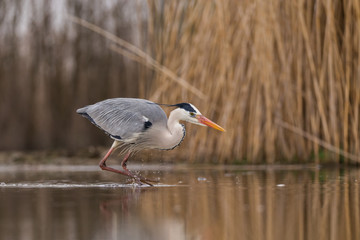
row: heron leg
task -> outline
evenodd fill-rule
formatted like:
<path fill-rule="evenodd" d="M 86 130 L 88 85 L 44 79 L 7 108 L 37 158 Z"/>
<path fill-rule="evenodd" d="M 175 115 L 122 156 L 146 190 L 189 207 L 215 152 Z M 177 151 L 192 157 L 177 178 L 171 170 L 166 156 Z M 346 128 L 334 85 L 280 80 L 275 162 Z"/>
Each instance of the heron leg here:
<path fill-rule="evenodd" d="M 122 162 L 121 161 L 121 165 L 125 172 L 132 175 L 137 178 L 142 182 L 148 184 L 152 186 L 152 185 L 147 182 L 159 182 L 158 180 L 154 180 L 139 176 L 138 176 L 134 174 L 129 170 L 127 168 L 127 161 L 131 153 L 132 152 L 128 152 L 125 156 Z"/>
<path fill-rule="evenodd" d="M 104 157 L 100 162 L 99 164 L 100 168 L 105 167 L 106 167 L 106 161 L 111 154 L 114 149 L 112 146 Z"/>
<path fill-rule="evenodd" d="M 99 165 L 102 170 L 105 170 L 121 174 L 131 177 L 133 177 L 133 175 L 127 172 L 122 172 L 124 171 L 117 170 L 113 168 L 109 167 L 106 166 L 106 161 L 109 157 L 114 149 L 115 148 L 111 147 L 105 156 L 100 162 Z"/>
<path fill-rule="evenodd" d="M 150 180 L 140 177 L 136 176 L 136 175 L 129 171 L 126 167 L 126 162 L 128 159 L 130 155 L 130 152 L 127 154 L 122 162 L 122 164 L 124 171 L 122 171 L 106 166 L 106 161 L 109 157 L 113 151 L 116 147 L 116 146 L 115 142 L 101 161 L 100 161 L 99 165 L 102 170 L 110 171 L 113 172 L 117 173 L 133 178 L 137 183 L 142 184 L 144 183 L 149 185 L 152 186 L 154 186 L 152 184 L 148 182 Z"/>
<path fill-rule="evenodd" d="M 99 164 L 100 168 L 105 167 L 106 167 L 106 161 L 109 157 L 113 151 L 114 150 L 118 147 L 119 143 L 118 141 L 114 141 L 111 147 L 107 153 L 104 157 L 100 162 Z"/>
<path fill-rule="evenodd" d="M 127 169 L 127 164 L 126 164 L 131 152 L 129 151 L 125 156 L 121 163 L 122 168 L 126 171 L 130 171 Z"/>

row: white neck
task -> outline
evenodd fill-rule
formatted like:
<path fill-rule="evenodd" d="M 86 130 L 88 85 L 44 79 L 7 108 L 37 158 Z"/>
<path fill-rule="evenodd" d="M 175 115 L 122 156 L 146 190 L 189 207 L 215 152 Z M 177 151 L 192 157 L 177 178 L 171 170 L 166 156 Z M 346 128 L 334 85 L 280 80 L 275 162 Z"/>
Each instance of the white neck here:
<path fill-rule="evenodd" d="M 185 128 L 179 122 L 182 118 L 183 114 L 182 114 L 180 109 L 174 109 L 170 114 L 167 123 L 167 128 L 160 126 L 159 128 L 155 125 L 150 128 L 147 132 L 151 137 L 151 141 L 156 144 L 152 145 L 151 148 L 155 148 L 165 150 L 169 150 L 174 148 L 180 144 L 184 137 L 185 133 Z"/>
<path fill-rule="evenodd" d="M 177 133 L 180 128 L 181 130 L 181 135 L 182 133 L 182 125 L 178 122 L 181 120 L 182 116 L 181 110 L 177 108 L 170 113 L 167 123 L 168 128 L 171 134 L 173 135 Z"/>
<path fill-rule="evenodd" d="M 174 109 L 170 114 L 167 122 L 167 126 L 168 128 L 166 132 L 163 132 L 161 149 L 172 149 L 179 145 L 183 139 L 185 135 L 185 129 L 183 125 L 178 122 L 182 119 L 182 114 L 180 109 Z"/>

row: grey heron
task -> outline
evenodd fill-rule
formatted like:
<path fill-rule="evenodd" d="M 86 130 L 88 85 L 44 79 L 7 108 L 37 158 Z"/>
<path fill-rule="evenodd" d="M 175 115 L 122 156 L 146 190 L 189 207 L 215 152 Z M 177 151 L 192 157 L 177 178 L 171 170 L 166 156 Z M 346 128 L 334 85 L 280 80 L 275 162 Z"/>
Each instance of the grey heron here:
<path fill-rule="evenodd" d="M 151 182 L 155 181 L 136 175 L 127 169 L 126 163 L 131 153 L 139 151 L 143 149 L 151 149 L 170 150 L 175 148 L 181 143 L 185 136 L 185 126 L 178 121 L 184 121 L 203 126 L 208 126 L 221 131 L 225 131 L 222 127 L 203 116 L 197 108 L 190 103 L 182 103 L 171 105 L 154 103 L 148 100 L 135 98 L 114 98 L 101 101 L 97 103 L 80 108 L 76 112 L 80 114 L 96 126 L 101 129 L 115 141 L 99 164 L 101 169 L 125 175 L 132 178 L 139 184 L 144 183 L 152 186 Z M 123 147 L 123 151 L 126 153 L 124 158 L 121 163 L 123 171 L 106 166 L 106 161 L 114 150 L 119 147 Z M 159 105 L 175 107 L 171 112 L 168 119 L 163 109 Z"/>

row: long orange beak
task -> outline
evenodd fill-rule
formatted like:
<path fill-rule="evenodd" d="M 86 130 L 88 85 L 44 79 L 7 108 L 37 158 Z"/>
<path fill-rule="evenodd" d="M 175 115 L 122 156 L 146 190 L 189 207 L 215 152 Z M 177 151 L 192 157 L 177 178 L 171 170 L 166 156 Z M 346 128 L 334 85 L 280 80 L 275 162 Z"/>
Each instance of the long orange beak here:
<path fill-rule="evenodd" d="M 217 130 L 225 132 L 225 129 L 213 122 L 205 117 L 201 115 L 197 115 L 196 117 L 199 122 L 200 123 L 201 123 L 208 126 L 213 128 Z"/>

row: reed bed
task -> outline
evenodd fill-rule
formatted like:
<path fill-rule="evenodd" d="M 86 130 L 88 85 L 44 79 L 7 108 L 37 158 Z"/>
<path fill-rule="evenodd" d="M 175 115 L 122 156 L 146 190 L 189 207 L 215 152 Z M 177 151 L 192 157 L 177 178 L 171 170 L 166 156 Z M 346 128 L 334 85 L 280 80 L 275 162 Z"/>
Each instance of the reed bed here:
<path fill-rule="evenodd" d="M 105 145 L 107 137 L 97 130 L 91 130 L 75 112 L 78 107 L 112 97 L 133 97 L 138 95 L 138 76 L 137 65 L 126 58 L 107 49 L 106 39 L 78 25 L 74 24 L 65 17 L 68 13 L 91 21 L 97 25 L 107 29 L 118 36 L 128 40 L 134 33 L 131 27 L 132 22 L 126 17 L 124 12 L 132 9 L 132 1 L 117 1 L 95 2 L 78 0 L 54 1 L 40 0 L 30 1 L 22 0 L 12 1 L 6 0 L 0 2 L 0 133 L 0 150 L 33 150 L 64 149 L 74 153 L 80 147 L 92 145 Z"/>
<path fill-rule="evenodd" d="M 233 0 L 215 1 L 159 1 L 137 2 L 124 1 L 95 4 L 78 0 L 61 2 L 62 10 L 54 11 L 56 4 L 41 0 L 32 5 L 23 0 L 1 2 L 0 7 L 0 32 L 0 58 L 4 64 L 0 65 L 0 150 L 68 149 L 73 153 L 80 147 L 110 143 L 102 132 L 85 123 L 74 112 L 76 108 L 111 97 L 140 97 L 164 103 L 191 102 L 201 110 L 203 114 L 226 128 L 227 132 L 223 133 L 200 127 L 188 126 L 187 136 L 181 146 L 172 152 L 160 153 L 161 157 L 193 162 L 237 163 L 272 163 L 276 162 L 303 163 L 311 162 L 360 163 L 360 69 L 360 4 L 358 0 L 279 1 L 237 1 Z M 127 20 L 126 13 L 130 10 L 138 18 L 135 22 Z M 93 26 L 90 32 L 83 19 Z"/>
<path fill-rule="evenodd" d="M 212 130 L 190 127 L 186 140 L 175 154 L 194 161 L 240 163 L 273 163 L 277 161 L 290 162 L 360 162 L 360 128 L 359 124 L 360 96 L 360 2 L 356 0 L 281 1 L 277 0 L 269 1 L 209 1 L 148 1 L 149 12 L 148 27 L 148 50 L 160 64 L 165 66 L 206 95 L 207 99 L 201 99 L 195 94 L 169 80 L 167 76 L 158 71 L 154 72 L 154 82 L 144 95 L 157 102 L 173 103 L 185 101 L 191 102 L 200 109 L 202 113 L 226 128 L 227 132 L 223 134 Z"/>

